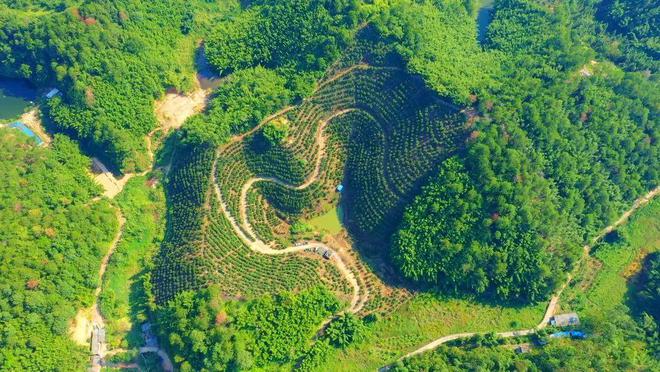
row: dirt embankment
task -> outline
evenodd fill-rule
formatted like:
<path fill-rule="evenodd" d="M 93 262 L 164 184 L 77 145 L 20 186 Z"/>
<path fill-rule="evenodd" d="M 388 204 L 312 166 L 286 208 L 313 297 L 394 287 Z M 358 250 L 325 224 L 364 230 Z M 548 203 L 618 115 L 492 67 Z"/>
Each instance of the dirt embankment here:
<path fill-rule="evenodd" d="M 172 93 L 168 93 L 161 99 L 155 102 L 155 113 L 163 131 L 168 132 L 171 130 L 180 128 L 187 118 L 203 111 L 207 104 L 211 91 L 202 89 L 198 86 L 193 92 L 188 94 Z"/>

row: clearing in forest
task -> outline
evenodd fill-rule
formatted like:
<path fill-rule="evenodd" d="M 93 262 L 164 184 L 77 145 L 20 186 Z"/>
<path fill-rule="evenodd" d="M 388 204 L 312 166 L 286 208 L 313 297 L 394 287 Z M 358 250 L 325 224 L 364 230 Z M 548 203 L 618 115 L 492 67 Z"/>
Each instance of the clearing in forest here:
<path fill-rule="evenodd" d="M 336 188 L 341 182 L 344 186 L 342 202 L 348 230 L 352 237 L 366 241 L 383 242 L 400 218 L 404 207 L 437 163 L 459 150 L 468 130 L 465 114 L 440 99 L 425 86 L 422 80 L 397 68 L 360 65 L 341 70 L 321 84 L 315 93 L 300 105 L 269 118 L 247 134 L 235 138 L 218 150 L 216 160 L 212 149 L 192 149 L 191 159 L 174 164 L 167 199 L 182 203 L 169 209 L 172 217 L 154 278 L 157 301 L 165 301 L 180 291 L 214 283 L 219 284 L 227 297 L 252 297 L 287 290 L 298 290 L 324 283 L 350 304 L 349 310 L 365 313 L 390 309 L 399 305 L 410 294 L 406 291 L 386 287 L 358 257 L 358 253 L 342 243 L 338 248 L 330 237 L 314 236 L 304 241 L 295 231 L 295 222 L 320 216 L 324 205 L 337 203 L 339 196 Z M 262 125 L 285 118 L 289 127 L 286 138 L 275 144 L 263 136 Z M 215 192 L 209 192 L 209 182 L 214 183 Z M 209 181 L 208 175 L 213 169 L 214 173 Z"/>

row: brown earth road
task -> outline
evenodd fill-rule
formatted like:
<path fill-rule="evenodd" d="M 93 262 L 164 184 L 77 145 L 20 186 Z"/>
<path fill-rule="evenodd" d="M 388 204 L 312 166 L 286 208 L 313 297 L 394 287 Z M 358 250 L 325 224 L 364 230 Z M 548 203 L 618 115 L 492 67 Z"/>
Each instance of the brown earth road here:
<path fill-rule="evenodd" d="M 110 259 L 122 237 L 124 227 L 126 220 L 118 207 L 115 207 L 116 216 L 119 223 L 118 230 L 108 250 L 103 258 L 98 272 L 99 284 L 94 292 L 94 303 L 92 307 L 92 320 L 91 318 L 92 327 L 97 326 L 105 329 L 105 322 L 98 305 L 98 299 L 102 289 L 103 279 L 105 273 Z M 93 358 L 91 370 L 95 372 L 101 370 L 102 365 L 99 362 L 98 365 Z M 103 343 L 100 345 L 101 357 L 103 357 L 107 348 L 107 344 Z"/>
<path fill-rule="evenodd" d="M 108 251 L 102 260 L 98 275 L 99 281 L 99 285 L 95 290 L 94 294 L 95 298 L 91 311 L 91 327 L 98 326 L 105 329 L 105 322 L 98 305 L 98 298 L 102 290 L 103 279 L 110 259 L 115 250 L 118 243 L 120 242 L 126 220 L 118 206 L 114 206 L 119 224 L 119 229 Z M 151 163 L 150 167 L 143 172 L 124 175 L 121 183 L 118 183 L 119 190 L 108 196 L 106 189 L 106 196 L 112 198 L 120 192 L 129 179 L 135 176 L 143 176 L 153 170 L 154 164 L 154 156 L 151 139 L 154 133 L 163 128 L 158 128 L 151 131 L 146 137 L 147 150 Z M 163 367 L 165 371 L 173 371 L 173 366 L 169 357 L 166 352 L 161 349 L 152 347 L 144 347 L 139 349 L 141 353 L 150 352 L 154 352 L 158 354 L 163 361 Z M 102 366 L 104 366 L 103 358 L 107 355 L 112 355 L 116 351 L 107 351 L 107 344 L 101 344 L 101 358 L 98 364 L 92 362 L 91 371 L 100 371 Z M 106 167 L 99 161 L 98 161 L 103 168 Z M 100 199 L 95 197 L 94 202 Z M 110 172 L 105 169 L 108 174 Z M 112 176 L 113 181 L 115 176 Z"/>
<path fill-rule="evenodd" d="M 646 204 L 660 193 L 660 185 L 635 201 L 630 209 L 624 212 L 617 221 L 603 229 L 598 235 L 591 240 L 591 243 L 583 247 L 583 254 L 572 272 L 568 275 L 567 279 L 560 289 L 551 297 L 542 320 L 535 328 L 522 330 L 515 330 L 496 333 L 499 336 L 505 338 L 523 336 L 531 334 L 546 327 L 554 314 L 560 298 L 561 294 L 570 282 L 580 262 L 584 260 L 590 253 L 593 246 L 607 234 L 626 222 L 633 213 Z M 405 359 L 424 352 L 432 350 L 445 343 L 458 339 L 471 337 L 478 334 L 477 332 L 469 332 L 448 335 L 439 338 L 403 356 L 399 360 Z M 380 369 L 382 372 L 388 370 L 390 366 L 387 366 Z"/>
<path fill-rule="evenodd" d="M 212 182 L 223 213 L 228 219 L 236 235 L 252 250 L 267 255 L 285 255 L 312 249 L 316 247 L 321 247 L 334 253 L 331 257 L 332 261 L 353 288 L 353 294 L 348 311 L 354 313 L 360 311 L 368 299 L 368 293 L 363 293 L 356 276 L 348 267 L 337 250 L 330 247 L 322 242 L 314 241 L 303 245 L 288 247 L 284 249 L 274 249 L 257 237 L 247 219 L 247 191 L 257 182 L 273 182 L 288 188 L 298 190 L 306 188 L 317 180 L 320 172 L 321 162 L 325 152 L 325 138 L 323 134 L 323 129 L 331 120 L 354 110 L 354 109 L 339 110 L 323 120 L 317 129 L 316 140 L 318 148 L 314 169 L 305 182 L 299 185 L 291 185 L 275 178 L 255 177 L 248 180 L 242 187 L 239 204 L 240 211 L 239 222 L 229 213 L 215 178 L 217 162 L 214 162 L 212 169 Z M 281 114 L 270 115 L 271 120 Z M 221 154 L 219 149 L 216 159 Z M 245 135 L 235 138 L 244 138 Z M 239 225 L 243 225 L 243 230 Z"/>

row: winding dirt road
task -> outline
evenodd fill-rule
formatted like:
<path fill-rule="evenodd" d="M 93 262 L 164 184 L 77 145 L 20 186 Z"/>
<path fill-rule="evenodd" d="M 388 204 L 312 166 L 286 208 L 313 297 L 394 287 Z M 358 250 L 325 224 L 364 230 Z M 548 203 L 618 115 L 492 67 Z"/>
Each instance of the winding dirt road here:
<path fill-rule="evenodd" d="M 523 336 L 535 333 L 537 331 L 546 327 L 554 314 L 562 293 L 571 281 L 575 272 L 578 268 L 580 263 L 589 256 L 593 246 L 607 234 L 626 222 L 633 213 L 646 204 L 660 193 L 660 185 L 634 202 L 631 208 L 626 211 L 611 225 L 605 228 L 595 237 L 591 241 L 591 243 L 584 246 L 582 256 L 576 264 L 572 272 L 568 275 L 567 279 L 559 290 L 551 297 L 542 320 L 536 327 L 530 329 L 501 332 L 497 333 L 498 336 L 505 338 Z M 432 350 L 445 343 L 459 339 L 471 337 L 480 333 L 476 332 L 468 332 L 448 335 L 439 338 L 401 357 L 399 361 L 427 351 Z M 381 371 L 387 371 L 390 366 L 382 367 Z"/>
<path fill-rule="evenodd" d="M 115 207 L 115 211 L 119 226 L 118 230 L 107 252 L 103 258 L 98 272 L 99 284 L 94 292 L 94 303 L 92 307 L 92 311 L 90 328 L 99 327 L 105 330 L 105 322 L 99 308 L 98 301 L 99 296 L 102 290 L 104 276 L 110 259 L 122 237 L 123 231 L 126 220 L 119 207 Z M 100 359 L 97 364 L 95 359 L 93 358 L 91 369 L 93 372 L 101 371 Z M 107 349 L 107 345 L 104 341 L 100 343 L 100 355 L 102 359 Z"/>
<path fill-rule="evenodd" d="M 221 154 L 219 149 L 213 165 L 211 179 L 222 211 L 229 221 L 236 235 L 251 249 L 256 252 L 267 255 L 281 255 L 292 254 L 320 247 L 333 253 L 330 259 L 353 288 L 353 294 L 348 311 L 352 313 L 360 312 L 369 297 L 365 289 L 363 294 L 356 276 L 349 268 L 342 258 L 340 252 L 322 242 L 314 241 L 302 245 L 288 247 L 284 249 L 275 249 L 258 238 L 247 218 L 247 194 L 250 188 L 257 182 L 272 182 L 289 189 L 300 190 L 307 187 L 317 180 L 319 176 L 322 159 L 325 154 L 326 142 L 322 131 L 331 120 L 354 110 L 355 109 L 346 109 L 335 112 L 321 122 L 317 130 L 316 139 L 318 150 L 316 156 L 314 169 L 306 181 L 299 185 L 292 185 L 273 177 L 254 177 L 248 180 L 242 187 L 239 204 L 240 212 L 240 225 L 230 213 L 224 201 L 219 187 L 216 181 L 216 173 L 217 159 Z M 290 110 L 288 108 L 275 115 L 270 116 L 261 122 L 263 124 Z M 242 140 L 245 135 L 233 138 L 232 143 Z"/>

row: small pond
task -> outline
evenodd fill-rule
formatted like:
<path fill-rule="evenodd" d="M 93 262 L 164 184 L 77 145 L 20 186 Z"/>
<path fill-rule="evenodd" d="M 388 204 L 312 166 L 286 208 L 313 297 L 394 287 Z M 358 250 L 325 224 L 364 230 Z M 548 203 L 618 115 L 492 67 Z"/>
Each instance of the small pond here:
<path fill-rule="evenodd" d="M 0 77 L 0 120 L 5 120 L 14 119 L 21 115 L 28 107 L 32 106 L 37 96 L 37 91 L 24 80 L 4 78 Z"/>
<path fill-rule="evenodd" d="M 203 44 L 196 52 L 195 58 L 195 62 L 197 71 L 197 79 L 199 83 L 201 88 L 205 90 L 210 89 L 215 89 L 219 86 L 221 82 L 220 78 L 213 69 L 209 63 L 206 57 L 205 52 Z"/>
<path fill-rule="evenodd" d="M 485 43 L 488 27 L 491 22 L 493 18 L 493 14 L 494 10 L 493 6 L 494 0 L 482 0 L 477 14 L 477 38 L 480 43 Z"/>

